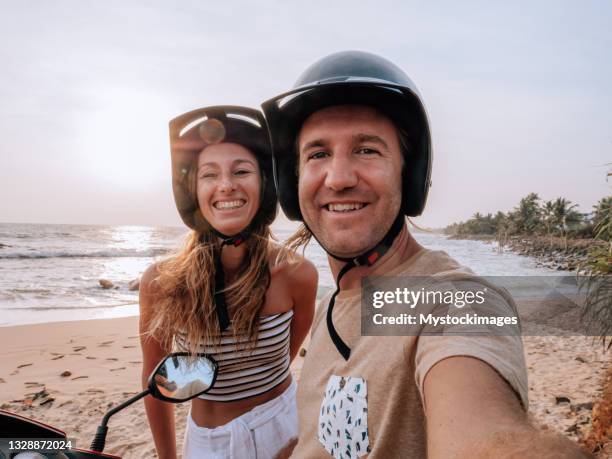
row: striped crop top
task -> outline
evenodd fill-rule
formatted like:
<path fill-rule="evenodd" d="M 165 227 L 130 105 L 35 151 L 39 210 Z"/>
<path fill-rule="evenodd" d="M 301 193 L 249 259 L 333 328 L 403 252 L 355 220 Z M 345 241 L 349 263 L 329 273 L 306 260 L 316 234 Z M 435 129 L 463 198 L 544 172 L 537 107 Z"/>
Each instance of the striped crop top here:
<path fill-rule="evenodd" d="M 290 326 L 293 315 L 293 309 L 286 312 L 272 315 L 260 316 L 259 331 L 256 346 L 238 352 L 231 325 L 222 334 L 220 343 L 214 346 L 202 345 L 199 352 L 206 353 L 215 359 L 219 368 L 217 377 L 213 387 L 206 393 L 199 396 L 199 398 L 214 401 L 226 402 L 239 400 L 259 395 L 271 390 L 283 382 L 289 374 L 290 358 Z M 184 334 L 176 334 L 175 339 L 175 345 L 178 350 L 187 351 Z M 240 344 L 247 342 L 246 337 Z"/>

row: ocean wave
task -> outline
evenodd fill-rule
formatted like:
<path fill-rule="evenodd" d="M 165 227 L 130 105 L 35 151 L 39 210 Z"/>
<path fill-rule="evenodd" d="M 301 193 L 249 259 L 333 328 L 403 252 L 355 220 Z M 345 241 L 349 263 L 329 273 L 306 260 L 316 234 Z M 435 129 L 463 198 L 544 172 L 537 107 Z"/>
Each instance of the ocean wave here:
<path fill-rule="evenodd" d="M 60 258 L 127 258 L 131 257 L 136 258 L 146 258 L 166 255 L 172 252 L 172 249 L 164 248 L 153 248 L 144 250 L 131 250 L 127 249 L 121 250 L 103 250 L 83 252 L 57 251 L 37 251 L 33 250 L 25 252 L 21 251 L 17 252 L 0 252 L 0 259 L 37 259 Z"/>
<path fill-rule="evenodd" d="M 22 294 L 32 294 L 30 293 L 39 294 L 50 294 L 54 293 L 53 291 L 49 289 L 39 288 L 14 288 L 12 289 L 8 289 L 7 291 L 11 293 Z"/>
<path fill-rule="evenodd" d="M 38 237 L 41 237 L 34 234 L 13 233 L 8 233 L 0 232 L 0 238 L 4 238 L 23 239 L 30 239 Z"/>

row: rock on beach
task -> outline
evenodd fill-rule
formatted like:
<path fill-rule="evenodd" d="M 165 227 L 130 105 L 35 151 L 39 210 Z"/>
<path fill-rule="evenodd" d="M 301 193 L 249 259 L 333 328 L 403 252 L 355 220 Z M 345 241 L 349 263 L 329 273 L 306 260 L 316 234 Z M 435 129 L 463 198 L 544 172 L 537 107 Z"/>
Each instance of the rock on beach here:
<path fill-rule="evenodd" d="M 140 279 L 138 278 L 129 282 L 128 287 L 129 291 L 138 291 L 139 289 Z"/>
<path fill-rule="evenodd" d="M 99 281 L 99 285 L 104 289 L 110 289 L 114 287 L 114 285 L 112 281 L 105 279 L 100 279 Z"/>

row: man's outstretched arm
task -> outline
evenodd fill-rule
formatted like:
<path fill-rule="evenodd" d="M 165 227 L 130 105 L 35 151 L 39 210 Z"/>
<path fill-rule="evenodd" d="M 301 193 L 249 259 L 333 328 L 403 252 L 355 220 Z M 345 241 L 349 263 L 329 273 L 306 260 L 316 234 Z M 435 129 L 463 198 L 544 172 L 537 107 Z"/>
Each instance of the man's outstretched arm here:
<path fill-rule="evenodd" d="M 488 364 L 475 358 L 459 356 L 447 358 L 435 364 L 426 375 L 423 385 L 427 430 L 428 457 L 432 459 L 469 458 L 535 458 L 539 459 L 588 458 L 593 457 L 566 438 L 538 430 L 531 426 L 516 394 L 501 376 Z"/>

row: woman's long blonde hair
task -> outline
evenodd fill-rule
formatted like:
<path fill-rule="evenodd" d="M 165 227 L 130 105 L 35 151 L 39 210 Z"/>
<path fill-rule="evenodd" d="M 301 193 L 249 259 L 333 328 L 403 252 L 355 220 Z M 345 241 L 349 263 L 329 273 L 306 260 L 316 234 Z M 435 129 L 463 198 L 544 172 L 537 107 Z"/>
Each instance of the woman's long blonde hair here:
<path fill-rule="evenodd" d="M 201 352 L 201 345 L 216 345 L 221 337 L 214 301 L 216 268 L 215 252 L 220 250 L 220 244 L 216 236 L 209 232 L 192 231 L 188 237 L 186 243 L 180 252 L 158 264 L 158 275 L 155 281 L 156 303 L 152 318 L 149 324 L 149 334 L 159 341 L 163 346 L 171 346 L 175 337 L 180 334 L 186 350 L 191 354 Z M 235 278 L 224 290 L 226 304 L 231 320 L 231 328 L 241 347 L 247 348 L 255 345 L 258 332 L 259 316 L 271 278 L 268 260 L 268 252 L 270 237 L 269 225 L 262 224 L 255 228 L 246 242 L 247 248 L 245 259 Z"/>

